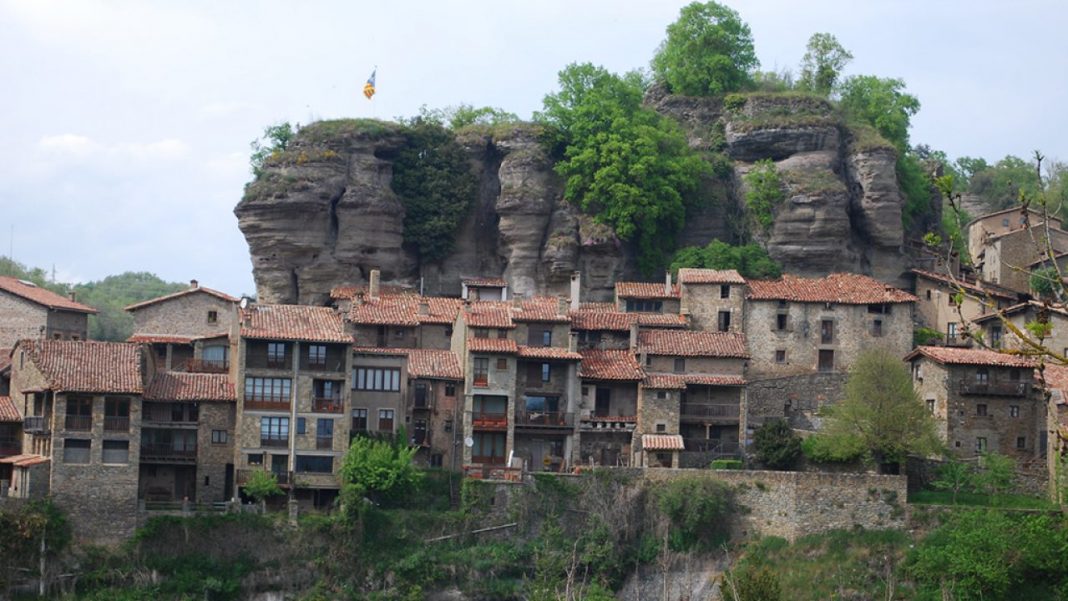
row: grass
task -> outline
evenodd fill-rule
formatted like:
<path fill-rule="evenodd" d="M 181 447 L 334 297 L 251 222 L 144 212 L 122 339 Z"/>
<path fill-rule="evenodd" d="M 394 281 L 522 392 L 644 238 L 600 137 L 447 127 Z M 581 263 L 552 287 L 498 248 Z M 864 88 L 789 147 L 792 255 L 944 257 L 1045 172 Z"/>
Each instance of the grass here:
<path fill-rule="evenodd" d="M 957 494 L 956 506 L 990 507 L 1008 509 L 1054 510 L 1058 507 L 1044 498 L 1022 495 L 989 495 L 981 493 L 968 493 L 962 492 Z M 946 491 L 933 491 L 926 490 L 910 493 L 908 501 L 913 504 L 940 505 L 954 505 L 952 492 Z"/>
<path fill-rule="evenodd" d="M 846 193 L 846 186 L 839 177 L 829 170 L 823 169 L 792 169 L 780 171 L 781 177 L 789 186 L 797 191 L 808 194 L 835 193 Z"/>
<path fill-rule="evenodd" d="M 729 119 L 732 130 L 745 132 L 764 129 L 837 126 L 839 120 L 834 108 L 826 98 L 804 92 L 791 91 L 774 93 L 762 92 L 728 95 L 724 102 L 729 112 Z"/>
<path fill-rule="evenodd" d="M 870 151 L 883 149 L 897 152 L 892 143 L 887 140 L 873 127 L 866 123 L 852 121 L 848 123 L 847 128 L 850 138 L 849 143 L 850 149 L 854 152 Z"/>
<path fill-rule="evenodd" d="M 313 122 L 300 128 L 297 138 L 315 143 L 322 143 L 331 141 L 339 136 L 363 136 L 371 138 L 400 133 L 403 127 L 400 123 L 372 119 L 337 119 Z"/>

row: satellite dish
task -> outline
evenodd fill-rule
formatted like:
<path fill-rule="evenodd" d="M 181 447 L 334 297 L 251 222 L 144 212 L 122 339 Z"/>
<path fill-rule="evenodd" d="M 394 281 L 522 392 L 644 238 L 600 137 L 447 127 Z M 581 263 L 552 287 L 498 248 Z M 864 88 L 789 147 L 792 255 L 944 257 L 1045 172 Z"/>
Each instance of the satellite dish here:
<path fill-rule="evenodd" d="M 240 308 L 245 310 L 248 306 L 248 298 L 246 297 L 242 297 L 239 303 Z"/>
<path fill-rule="evenodd" d="M 474 443 L 474 441 L 472 437 L 465 437 L 464 442 L 465 446 L 469 448 L 473 447 Z"/>

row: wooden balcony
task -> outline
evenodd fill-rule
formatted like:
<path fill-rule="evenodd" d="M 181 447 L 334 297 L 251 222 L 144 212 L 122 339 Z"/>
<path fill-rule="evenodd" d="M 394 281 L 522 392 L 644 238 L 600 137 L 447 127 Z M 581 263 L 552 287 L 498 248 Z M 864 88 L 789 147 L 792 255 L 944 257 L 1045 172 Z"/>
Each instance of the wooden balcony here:
<path fill-rule="evenodd" d="M 220 360 L 188 359 L 178 368 L 178 371 L 198 373 L 229 373 L 229 360 Z"/>
<path fill-rule="evenodd" d="M 548 412 L 522 411 L 516 413 L 516 426 L 530 428 L 554 428 L 573 429 L 574 425 L 574 413 L 564 412 Z"/>
<path fill-rule="evenodd" d="M 338 397 L 316 397 L 313 402 L 313 411 L 321 413 L 343 413 L 343 405 L 342 400 Z"/>
<path fill-rule="evenodd" d="M 179 447 L 171 443 L 142 443 L 141 448 L 141 460 L 145 461 L 175 463 L 195 463 L 197 454 L 196 444 L 185 444 Z"/>
<path fill-rule="evenodd" d="M 107 432 L 129 432 L 130 426 L 130 418 L 127 416 L 106 416 L 104 419 L 104 430 Z"/>
<path fill-rule="evenodd" d="M 289 442 L 287 437 L 261 437 L 260 442 L 260 447 L 288 447 Z"/>
<path fill-rule="evenodd" d="M 472 412 L 472 425 L 473 429 L 482 430 L 507 430 L 508 424 L 508 417 L 506 413 Z"/>
<path fill-rule="evenodd" d="M 1029 382 L 1014 381 L 980 381 L 973 379 L 961 379 L 959 382 L 959 394 L 966 395 L 1001 396 L 1025 396 L 1030 386 Z"/>
<path fill-rule="evenodd" d="M 290 412 L 290 403 L 288 398 L 282 399 L 274 399 L 267 397 L 259 398 L 246 398 L 244 402 L 244 408 L 247 410 L 258 410 Z"/>
<path fill-rule="evenodd" d="M 23 419 L 23 431 L 27 433 L 35 433 L 33 434 L 47 433 L 49 424 L 47 416 L 28 416 Z"/>
<path fill-rule="evenodd" d="M 65 429 L 69 431 L 91 431 L 92 427 L 92 416 L 72 415 L 65 415 Z"/>
<path fill-rule="evenodd" d="M 700 421 L 721 422 L 736 422 L 739 420 L 740 408 L 738 404 L 720 404 L 692 403 L 686 402 L 681 404 L 680 415 L 683 419 Z"/>

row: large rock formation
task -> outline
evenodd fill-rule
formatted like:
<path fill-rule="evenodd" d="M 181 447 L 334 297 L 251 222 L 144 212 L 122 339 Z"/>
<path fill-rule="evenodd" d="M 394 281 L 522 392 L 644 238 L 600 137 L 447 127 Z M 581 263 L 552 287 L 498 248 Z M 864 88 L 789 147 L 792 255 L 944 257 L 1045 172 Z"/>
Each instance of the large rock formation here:
<path fill-rule="evenodd" d="M 332 286 L 363 283 L 371 269 L 380 268 L 384 281 L 420 287 L 428 294 L 459 294 L 461 276 L 504 276 L 515 295 L 567 294 L 571 273 L 581 271 L 584 300 L 609 299 L 616 278 L 636 278 L 633 250 L 611 231 L 563 200 L 561 183 L 532 126 L 518 125 L 502 132 L 461 132 L 456 139 L 470 156 L 470 167 L 479 184 L 474 206 L 458 230 L 453 254 L 441 263 L 422 263 L 403 240 L 404 205 L 391 188 L 392 159 L 407 141 L 400 125 L 357 120 L 321 122 L 303 128 L 287 150 L 270 159 L 234 211 L 249 244 L 259 299 L 265 302 L 325 303 Z M 893 147 L 867 136 L 860 144 L 827 102 L 807 96 L 758 94 L 715 99 L 671 96 L 653 91 L 646 101 L 656 110 L 680 122 L 692 147 L 712 160 L 716 174 L 708 177 L 678 239 L 679 246 L 703 245 L 716 238 L 732 241 L 759 239 L 788 271 L 818 276 L 833 271 L 856 271 L 898 284 L 907 266 L 903 255 L 902 198 L 895 176 Z M 760 158 L 774 160 L 788 191 L 769 232 L 745 232 L 743 175 Z"/>

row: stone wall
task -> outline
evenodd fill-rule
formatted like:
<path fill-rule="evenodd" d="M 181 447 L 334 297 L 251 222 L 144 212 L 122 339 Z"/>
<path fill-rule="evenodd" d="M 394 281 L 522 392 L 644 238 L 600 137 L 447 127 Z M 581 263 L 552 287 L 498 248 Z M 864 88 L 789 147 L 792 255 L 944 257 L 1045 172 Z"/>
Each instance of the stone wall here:
<path fill-rule="evenodd" d="M 234 466 L 235 408 L 234 403 L 220 402 L 204 402 L 199 405 L 197 444 L 197 481 L 196 493 L 198 502 L 216 502 L 229 500 L 225 489 L 227 465 Z M 225 442 L 213 441 L 212 432 L 216 430 L 226 432 Z M 235 490 L 231 488 L 230 496 L 235 495 Z"/>
<path fill-rule="evenodd" d="M 46 337 L 50 339 L 77 340 L 86 340 L 88 336 L 88 314 L 79 312 L 49 310 L 47 318 L 47 328 Z"/>
<path fill-rule="evenodd" d="M 835 404 L 843 398 L 847 373 L 816 373 L 810 374 L 750 381 L 747 391 L 747 419 L 750 427 L 758 427 L 766 420 L 776 418 L 786 419 L 793 428 L 811 430 L 818 429 L 819 421 L 817 414 L 823 406 Z"/>
<path fill-rule="evenodd" d="M 14 295 L 4 292 L 0 292 L 0 348 L 12 348 L 19 339 L 35 339 L 40 337 L 40 328 L 47 325 L 47 309 Z"/>
<path fill-rule="evenodd" d="M 228 334 L 236 318 L 235 304 L 207 293 L 201 292 L 181 296 L 165 301 L 145 306 L 132 312 L 134 317 L 134 333 L 141 334 L 171 335 L 184 336 L 224 336 Z M 215 322 L 209 320 L 209 311 L 215 311 Z"/>
<path fill-rule="evenodd" d="M 689 312 L 692 328 L 708 331 L 719 331 L 719 312 L 724 311 L 730 312 L 730 322 L 728 332 L 741 332 L 744 325 L 744 316 L 743 311 L 746 289 L 745 285 L 725 285 L 728 289 L 728 298 L 722 298 L 721 284 L 682 284 L 681 289 L 681 307 L 683 311 Z"/>

